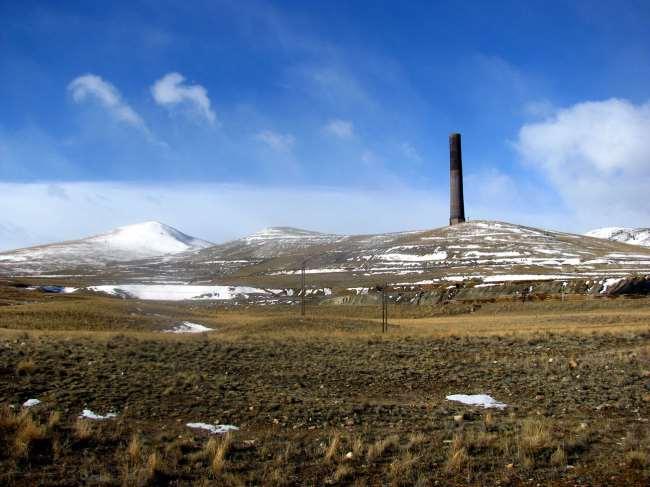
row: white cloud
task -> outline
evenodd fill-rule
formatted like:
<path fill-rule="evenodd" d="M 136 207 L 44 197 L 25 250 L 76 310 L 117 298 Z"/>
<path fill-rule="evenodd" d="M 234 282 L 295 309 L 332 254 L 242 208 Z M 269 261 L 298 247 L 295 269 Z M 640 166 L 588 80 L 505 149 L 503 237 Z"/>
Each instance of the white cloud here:
<path fill-rule="evenodd" d="M 325 124 L 324 130 L 328 133 L 339 138 L 344 139 L 349 139 L 354 137 L 354 126 L 352 122 L 344 120 L 338 119 L 334 119 Z"/>
<path fill-rule="evenodd" d="M 262 142 L 274 150 L 281 152 L 290 152 L 295 142 L 295 137 L 290 134 L 282 134 L 269 130 L 265 130 L 260 132 L 256 135 L 256 139 Z"/>
<path fill-rule="evenodd" d="M 211 103 L 206 90 L 203 86 L 197 84 L 193 85 L 189 85 L 185 83 L 185 77 L 178 72 L 173 72 L 167 74 L 155 82 L 151 87 L 151 92 L 153 97 L 157 104 L 169 108 L 173 108 L 184 105 L 189 107 L 196 113 L 211 123 L 216 122 L 216 116 L 211 107 Z"/>
<path fill-rule="evenodd" d="M 640 226 L 649 224 L 650 201 L 647 197 L 647 189 L 650 185 L 650 102 L 638 105 L 622 99 L 610 99 L 602 101 L 580 103 L 567 108 L 556 110 L 553 115 L 540 122 L 525 125 L 520 129 L 515 146 L 523 159 L 544 174 L 563 199 L 584 220 L 605 220 L 608 225 L 622 224 Z"/>
<path fill-rule="evenodd" d="M 94 99 L 110 113 L 114 117 L 118 120 L 127 124 L 138 128 L 148 133 L 148 130 L 143 120 L 138 113 L 134 110 L 123 100 L 119 91 L 114 85 L 104 80 L 99 76 L 92 74 L 87 74 L 78 77 L 69 83 L 68 89 L 72 95 L 73 100 L 77 103 L 81 103 L 90 98 Z"/>

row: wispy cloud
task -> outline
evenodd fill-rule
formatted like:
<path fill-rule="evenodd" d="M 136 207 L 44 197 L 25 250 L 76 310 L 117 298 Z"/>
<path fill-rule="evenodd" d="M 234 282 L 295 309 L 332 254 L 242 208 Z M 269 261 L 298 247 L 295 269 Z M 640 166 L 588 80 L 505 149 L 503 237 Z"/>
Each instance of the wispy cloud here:
<path fill-rule="evenodd" d="M 349 139 L 354 137 L 354 124 L 350 121 L 339 119 L 332 119 L 325 125 L 324 129 L 328 134 L 332 135 L 341 139 Z"/>
<path fill-rule="evenodd" d="M 401 146 L 402 153 L 409 159 L 415 162 L 422 162 L 422 157 L 412 143 L 408 142 L 404 142 Z"/>
<path fill-rule="evenodd" d="M 149 134 L 149 131 L 141 116 L 128 104 L 124 101 L 118 89 L 109 82 L 94 74 L 86 74 L 76 78 L 69 83 L 68 89 L 76 103 L 81 103 L 91 100 L 98 102 L 109 114 L 117 120 L 126 124 L 137 128 Z"/>
<path fill-rule="evenodd" d="M 175 109 L 179 107 L 189 107 L 190 111 L 212 124 L 216 122 L 216 116 L 211 107 L 211 102 L 208 96 L 207 90 L 202 85 L 196 84 L 192 85 L 185 83 L 185 77 L 181 74 L 176 72 L 172 72 L 167 74 L 155 82 L 151 87 L 151 92 L 156 103 L 170 109 Z"/>
<path fill-rule="evenodd" d="M 262 142 L 272 149 L 279 152 L 290 152 L 295 142 L 295 137 L 291 134 L 283 134 L 269 130 L 264 130 L 256 134 L 256 139 Z"/>

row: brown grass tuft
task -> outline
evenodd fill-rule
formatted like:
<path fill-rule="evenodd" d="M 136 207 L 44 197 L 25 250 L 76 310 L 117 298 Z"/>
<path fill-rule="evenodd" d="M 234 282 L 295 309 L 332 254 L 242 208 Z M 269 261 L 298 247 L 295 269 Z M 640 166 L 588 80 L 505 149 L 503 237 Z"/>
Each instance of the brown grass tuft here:
<path fill-rule="evenodd" d="M 413 468 L 420 458 L 414 455 L 410 451 L 406 451 L 402 456 L 393 460 L 390 465 L 389 470 L 389 474 L 393 482 L 399 484 L 405 484 L 410 483 L 411 475 L 412 477 Z"/>
<path fill-rule="evenodd" d="M 231 447 L 232 441 L 232 436 L 228 433 L 223 436 L 216 447 L 214 447 L 214 453 L 210 465 L 211 471 L 214 476 L 218 476 L 224 471 L 226 463 L 226 456 L 229 451 Z"/>
<path fill-rule="evenodd" d="M 141 455 L 142 445 L 139 434 L 134 433 L 131 438 L 131 439 L 127 448 L 127 454 L 131 463 L 136 465 L 139 461 Z"/>
<path fill-rule="evenodd" d="M 59 411 L 51 411 L 50 416 L 49 414 L 47 425 L 48 429 L 53 429 L 60 424 L 61 418 L 61 412 Z"/>
<path fill-rule="evenodd" d="M 485 427 L 486 431 L 491 432 L 489 431 L 493 431 L 496 427 L 496 422 L 494 414 L 491 412 L 487 412 L 483 417 L 483 423 Z"/>
<path fill-rule="evenodd" d="M 88 440 L 93 437 L 94 431 L 93 425 L 87 420 L 82 418 L 77 418 L 74 424 L 73 428 L 73 432 L 74 436 L 77 440 L 84 441 Z"/>
<path fill-rule="evenodd" d="M 157 452 L 153 452 L 148 456 L 146 464 L 146 470 L 147 476 L 150 481 L 156 478 L 157 475 L 163 471 L 163 467 L 161 458 Z"/>
<path fill-rule="evenodd" d="M 456 449 L 452 448 L 449 453 L 447 461 L 445 467 L 448 472 L 459 472 L 468 464 L 469 460 L 469 456 L 465 447 L 460 447 L 462 448 Z"/>
<path fill-rule="evenodd" d="M 365 448 L 363 439 L 359 436 L 357 436 L 354 440 L 352 444 L 352 448 L 353 458 L 355 459 L 359 458 L 363 455 Z"/>
<path fill-rule="evenodd" d="M 19 422 L 19 418 L 13 410 L 9 406 L 5 404 L 0 409 L 0 430 L 14 430 L 18 426 Z"/>
<path fill-rule="evenodd" d="M 408 442 L 405 447 L 406 450 L 411 450 L 421 445 L 426 442 L 427 438 L 423 433 L 413 433 L 409 435 Z"/>
<path fill-rule="evenodd" d="M 332 435 L 329 446 L 325 449 L 325 461 L 329 463 L 333 460 L 337 453 L 341 443 L 341 436 L 339 432 L 337 432 Z"/>
<path fill-rule="evenodd" d="M 46 431 L 44 427 L 36 422 L 30 414 L 24 414 L 19 417 L 20 422 L 14 438 L 14 447 L 15 445 L 14 455 L 18 457 L 27 456 L 29 453 L 29 448 L 33 442 L 42 439 L 46 437 Z"/>
<path fill-rule="evenodd" d="M 525 419 L 522 425 L 519 438 L 519 445 L 522 451 L 526 454 L 533 454 L 542 449 L 550 447 L 552 438 L 547 421 L 539 419 Z"/>
<path fill-rule="evenodd" d="M 384 439 L 379 440 L 371 445 L 368 449 L 367 454 L 367 458 L 369 462 L 375 461 L 383 456 L 385 452 L 394 447 L 398 445 L 399 441 L 399 437 L 396 435 L 392 435 Z"/>

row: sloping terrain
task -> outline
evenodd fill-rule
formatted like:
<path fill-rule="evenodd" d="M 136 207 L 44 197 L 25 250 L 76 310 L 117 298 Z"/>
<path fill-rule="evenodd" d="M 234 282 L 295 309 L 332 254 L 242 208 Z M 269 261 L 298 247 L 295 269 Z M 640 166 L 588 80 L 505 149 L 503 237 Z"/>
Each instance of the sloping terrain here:
<path fill-rule="evenodd" d="M 588 236 L 611 240 L 630 244 L 650 247 L 650 228 L 635 228 L 613 227 L 607 227 L 590 231 L 585 234 Z"/>
<path fill-rule="evenodd" d="M 227 276 L 231 278 L 281 283 L 285 280 L 295 281 L 304 262 L 310 281 L 326 284 L 333 281 L 356 282 L 372 282 L 433 279 L 460 280 L 471 278 L 514 280 L 538 276 L 582 276 L 619 275 L 650 272 L 650 251 L 639 247 L 577 235 L 548 231 L 501 222 L 477 221 L 425 231 L 363 236 L 346 236 L 331 241 L 315 240 L 292 248 L 286 245 L 279 250 L 263 246 L 253 248 L 258 253 L 260 248 L 270 249 L 264 254 L 249 252 L 250 246 L 246 239 L 223 246 L 216 246 L 191 255 L 184 255 L 168 260 L 168 273 L 179 276 L 190 270 L 188 277 L 209 279 Z M 221 267 L 211 271 L 209 265 L 218 263 Z"/>
<path fill-rule="evenodd" d="M 446 281 L 457 282 L 470 279 L 487 283 L 515 281 L 613 278 L 628 275 L 650 275 L 650 249 L 619 242 L 492 221 L 474 221 L 459 225 L 423 231 L 357 236 L 340 236 L 287 228 L 272 228 L 232 242 L 192 251 L 152 258 L 113 263 L 109 266 L 80 265 L 67 267 L 55 261 L 48 264 L 51 273 L 79 276 L 80 284 L 120 284 L 137 283 L 160 284 L 226 284 L 281 289 L 299 287 L 301 269 L 304 263 L 309 286 L 339 288 L 377 285 L 385 282 L 407 284 L 432 284 Z"/>
<path fill-rule="evenodd" d="M 77 240 L 38 246 L 0 253 L 0 273 L 27 274 L 49 273 L 78 266 L 103 267 L 109 262 L 128 261 L 196 250 L 214 245 L 212 243 L 189 236 L 171 227 L 158 222 L 147 222 L 121 227 L 106 233 Z"/>

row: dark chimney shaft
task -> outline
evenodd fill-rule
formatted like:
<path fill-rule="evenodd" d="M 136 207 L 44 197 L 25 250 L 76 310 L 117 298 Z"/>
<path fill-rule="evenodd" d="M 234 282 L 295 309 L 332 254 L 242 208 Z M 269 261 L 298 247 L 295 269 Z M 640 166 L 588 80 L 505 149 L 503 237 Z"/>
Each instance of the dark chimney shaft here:
<path fill-rule="evenodd" d="M 450 152 L 450 217 L 449 224 L 452 225 L 465 222 L 463 187 L 462 168 L 461 135 L 458 133 L 454 133 L 449 136 Z"/>

